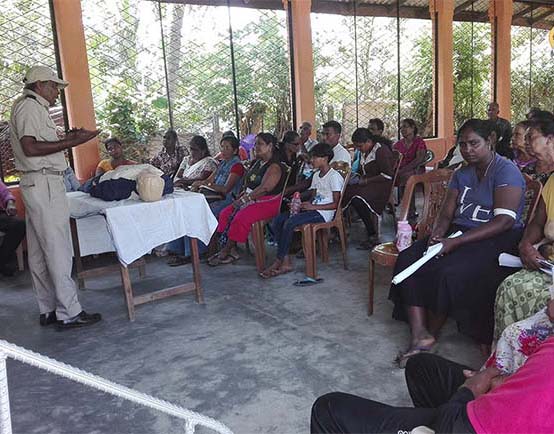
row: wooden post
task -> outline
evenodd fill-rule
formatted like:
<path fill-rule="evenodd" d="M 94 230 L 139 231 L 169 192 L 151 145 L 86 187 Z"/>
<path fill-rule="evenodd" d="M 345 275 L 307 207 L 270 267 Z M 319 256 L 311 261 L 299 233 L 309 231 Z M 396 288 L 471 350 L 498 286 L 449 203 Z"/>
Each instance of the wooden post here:
<path fill-rule="evenodd" d="M 63 76 L 70 84 L 65 90 L 65 95 L 70 127 L 80 127 L 95 130 L 96 124 L 86 48 L 80 0 L 53 0 L 53 7 L 54 11 L 58 44 Z M 72 149 L 76 174 L 79 179 L 87 179 L 93 175 L 99 159 L 98 139 L 94 139 L 84 144 Z"/>
<path fill-rule="evenodd" d="M 453 77 L 453 24 L 454 0 L 430 0 L 430 12 L 433 25 L 433 32 L 434 40 L 437 44 L 436 55 L 434 61 L 434 66 L 436 69 L 436 82 L 434 87 L 436 94 L 436 103 L 434 109 L 437 113 L 438 124 L 437 137 L 446 139 L 448 147 L 454 136 L 454 100 Z"/>
<path fill-rule="evenodd" d="M 498 102 L 500 110 L 499 116 L 506 119 L 511 119 L 511 29 L 513 10 L 513 0 L 490 0 L 489 11 L 489 18 L 491 23 L 492 45 L 492 86 L 493 94 L 490 99 Z"/>
<path fill-rule="evenodd" d="M 314 71 L 313 64 L 313 54 L 310 13 L 312 0 L 283 0 L 286 9 L 288 6 L 288 1 L 290 1 L 291 7 L 291 18 L 293 45 L 294 75 L 296 90 L 296 95 L 295 95 L 297 120 L 298 124 L 304 121 L 308 121 L 313 125 L 312 134 L 314 137 L 317 130 L 315 123 Z"/>

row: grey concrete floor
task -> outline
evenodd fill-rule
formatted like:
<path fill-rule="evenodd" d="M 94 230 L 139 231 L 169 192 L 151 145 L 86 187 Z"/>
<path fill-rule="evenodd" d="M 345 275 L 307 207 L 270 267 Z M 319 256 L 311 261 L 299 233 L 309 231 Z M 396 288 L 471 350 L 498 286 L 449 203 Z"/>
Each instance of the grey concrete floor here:
<path fill-rule="evenodd" d="M 356 241 L 362 238 L 361 224 L 352 225 L 349 249 L 350 270 L 343 270 L 339 246 L 332 244 L 330 264 L 319 264 L 319 273 L 325 280 L 321 285 L 298 289 L 291 282 L 303 276 L 303 261 L 296 260 L 296 272 L 265 281 L 256 276 L 253 258 L 245 253 L 237 263 L 213 269 L 202 264 L 202 277 L 206 303 L 197 305 L 192 295 L 182 295 L 138 307 L 136 322 L 128 322 L 119 276 L 115 274 L 89 280 L 79 296 L 86 310 L 103 314 L 104 320 L 93 327 L 62 332 L 38 326 L 38 313 L 27 272 L 10 279 L 0 278 L 1 315 L 0 336 L 9 341 L 130 387 L 213 417 L 225 423 L 236 433 L 308 433 L 310 408 L 315 398 L 324 393 L 341 390 L 395 405 L 410 405 L 402 371 L 391 362 L 396 354 L 408 345 L 408 325 L 391 319 L 392 306 L 387 299 L 392 270 L 377 269 L 375 315 L 366 316 L 368 254 L 355 249 Z M 8 361 L 8 369 L 14 433 L 155 433 L 184 432 L 182 423 L 178 420 L 107 395 L 15 361 Z M 177 283 L 192 276 L 190 266 L 169 268 L 161 258 L 149 258 L 146 278 L 141 281 L 133 271 L 136 293 Z M 439 354 L 477 367 L 482 359 L 475 344 L 457 332 L 453 323 L 449 322 L 443 332 L 438 348 Z"/>

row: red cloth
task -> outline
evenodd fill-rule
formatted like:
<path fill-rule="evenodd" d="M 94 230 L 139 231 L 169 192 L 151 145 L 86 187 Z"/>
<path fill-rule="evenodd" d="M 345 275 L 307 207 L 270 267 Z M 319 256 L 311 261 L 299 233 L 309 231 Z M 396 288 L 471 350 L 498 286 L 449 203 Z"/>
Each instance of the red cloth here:
<path fill-rule="evenodd" d="M 242 161 L 250 159 L 247 151 L 241 145 L 239 148 L 239 154 L 238 152 L 239 157 Z"/>
<path fill-rule="evenodd" d="M 393 146 L 393 149 L 399 151 L 403 156 L 400 166 L 402 168 L 413 161 L 416 157 L 417 152 L 421 150 L 427 150 L 426 145 L 424 141 L 420 136 L 415 136 L 410 147 L 406 146 L 405 139 L 398 140 Z"/>
<path fill-rule="evenodd" d="M 244 176 L 245 172 L 245 171 L 244 167 L 242 163 L 237 163 L 233 165 L 230 171 L 230 173 L 236 174 L 240 177 L 242 178 Z"/>
<path fill-rule="evenodd" d="M 237 212 L 230 225 L 228 233 L 229 239 L 236 242 L 243 243 L 247 242 L 249 233 L 253 224 L 258 221 L 273 218 L 279 213 L 281 200 L 280 194 L 275 196 L 265 196 L 258 198 L 256 202 Z M 220 212 L 217 231 L 221 233 L 225 230 L 229 218 L 233 211 L 233 206 L 229 205 Z"/>
<path fill-rule="evenodd" d="M 467 411 L 469 419 L 477 434 L 508 433 L 514 434 L 533 433 L 554 433 L 554 376 L 552 370 L 554 366 L 554 336 L 544 342 L 536 352 L 532 354 L 521 368 L 496 389 L 467 404 Z"/>

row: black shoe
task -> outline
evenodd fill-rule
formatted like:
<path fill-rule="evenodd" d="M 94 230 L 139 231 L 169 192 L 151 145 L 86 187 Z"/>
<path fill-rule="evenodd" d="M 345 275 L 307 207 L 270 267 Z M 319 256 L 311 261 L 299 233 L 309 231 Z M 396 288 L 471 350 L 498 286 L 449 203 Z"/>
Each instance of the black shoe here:
<path fill-rule="evenodd" d="M 54 324 L 58 323 L 57 322 L 57 317 L 55 311 L 53 311 L 47 314 L 40 314 L 40 316 L 39 320 L 40 326 L 46 326 Z"/>
<path fill-rule="evenodd" d="M 62 330 L 66 329 L 82 327 L 91 325 L 96 323 L 101 320 L 101 314 L 97 313 L 91 314 L 86 313 L 85 311 L 81 311 L 76 317 L 70 320 L 58 321 L 58 329 Z"/>

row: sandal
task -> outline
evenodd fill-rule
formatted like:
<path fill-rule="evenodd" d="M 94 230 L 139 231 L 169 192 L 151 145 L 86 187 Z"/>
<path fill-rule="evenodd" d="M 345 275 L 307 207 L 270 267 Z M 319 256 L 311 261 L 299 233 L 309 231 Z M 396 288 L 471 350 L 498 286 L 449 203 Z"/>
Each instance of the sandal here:
<path fill-rule="evenodd" d="M 191 263 L 191 257 L 189 256 L 183 256 L 177 255 L 179 256 L 173 256 L 167 260 L 167 265 L 171 266 L 172 267 L 180 266 Z"/>
<path fill-rule="evenodd" d="M 394 361 L 398 364 L 399 368 L 404 369 L 408 360 L 412 357 L 418 354 L 425 353 L 435 353 L 435 344 L 434 344 L 430 346 L 417 346 L 404 352 L 400 352 L 397 356 Z"/>
<path fill-rule="evenodd" d="M 296 280 L 293 284 L 294 286 L 303 287 L 315 285 L 320 283 L 324 281 L 324 279 L 322 278 L 318 278 L 305 277 L 305 278 L 300 280 Z"/>
<path fill-rule="evenodd" d="M 209 258 L 208 262 L 208 265 L 214 267 L 219 265 L 228 264 L 232 263 L 240 259 L 240 256 L 236 254 L 231 253 L 224 257 L 225 258 L 220 258 L 219 253 Z"/>

